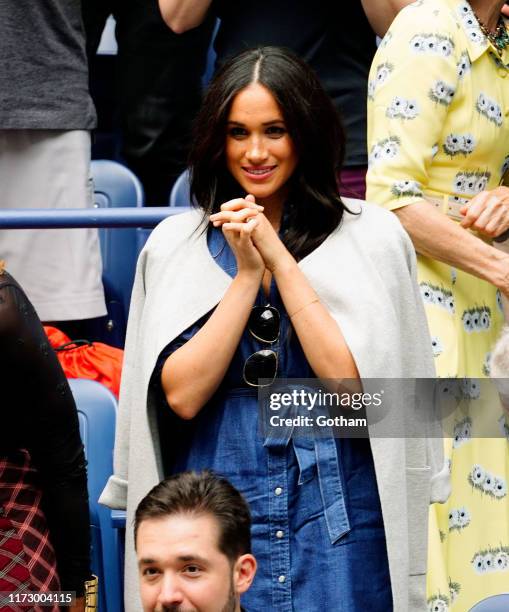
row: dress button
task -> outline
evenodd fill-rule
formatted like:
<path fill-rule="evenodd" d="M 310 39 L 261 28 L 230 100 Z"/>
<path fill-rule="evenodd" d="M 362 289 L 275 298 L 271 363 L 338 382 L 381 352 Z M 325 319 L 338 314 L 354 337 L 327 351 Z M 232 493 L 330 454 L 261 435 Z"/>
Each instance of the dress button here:
<path fill-rule="evenodd" d="M 276 533 L 276 537 L 279 539 L 283 538 L 284 534 L 285 533 L 281 530 L 278 530 Z"/>
<path fill-rule="evenodd" d="M 277 487 L 276 489 L 275 487 L 274 493 L 276 496 L 280 496 L 282 494 L 283 490 L 281 487 Z"/>
<path fill-rule="evenodd" d="M 504 115 L 505 113 L 506 118 L 507 117 L 509 116 L 509 108 L 507 110 L 506 108 Z"/>
<path fill-rule="evenodd" d="M 283 575 L 280 575 L 278 579 L 279 583 L 284 583 L 286 579 L 287 578 Z"/>
<path fill-rule="evenodd" d="M 506 78 L 507 76 L 507 70 L 504 68 L 499 68 L 497 71 L 499 76 L 502 78 Z"/>

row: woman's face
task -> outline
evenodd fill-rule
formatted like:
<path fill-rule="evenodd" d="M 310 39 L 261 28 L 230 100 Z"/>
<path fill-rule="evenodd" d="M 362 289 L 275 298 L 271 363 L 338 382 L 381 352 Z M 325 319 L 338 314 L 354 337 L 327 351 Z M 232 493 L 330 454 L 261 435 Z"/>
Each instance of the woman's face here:
<path fill-rule="evenodd" d="M 298 159 L 293 142 L 287 131 L 281 110 L 269 90 L 257 83 L 253 83 L 238 93 L 233 100 L 228 119 L 225 152 L 227 168 L 246 193 L 254 195 L 257 202 L 266 206 L 283 204 L 287 194 L 287 182 L 294 172 Z"/>

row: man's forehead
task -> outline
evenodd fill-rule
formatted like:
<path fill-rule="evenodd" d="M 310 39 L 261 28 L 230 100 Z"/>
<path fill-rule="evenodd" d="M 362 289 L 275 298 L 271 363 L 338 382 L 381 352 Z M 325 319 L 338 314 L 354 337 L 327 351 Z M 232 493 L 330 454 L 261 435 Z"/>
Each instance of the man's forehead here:
<path fill-rule="evenodd" d="M 222 554 L 219 549 L 219 526 L 217 520 L 211 515 L 177 514 L 168 516 L 153 518 L 148 518 L 139 524 L 137 535 L 137 548 L 138 558 L 170 557 L 174 560 L 206 560 L 217 555 Z"/>

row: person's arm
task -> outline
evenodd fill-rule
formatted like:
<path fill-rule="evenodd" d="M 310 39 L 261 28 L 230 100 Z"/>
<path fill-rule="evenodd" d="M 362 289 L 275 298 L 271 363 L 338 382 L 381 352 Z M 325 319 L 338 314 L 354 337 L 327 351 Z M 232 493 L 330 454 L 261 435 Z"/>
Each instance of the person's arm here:
<path fill-rule="evenodd" d="M 422 32 L 433 32 L 444 40 L 454 40 L 454 25 L 449 22 L 445 10 L 438 18 L 428 14 L 425 4 L 401 13 L 391 29 L 392 38 L 380 47 L 375 57 L 370 77 L 370 100 L 368 104 L 368 146 L 370 153 L 370 165 L 367 177 L 367 200 L 381 204 L 395 212 L 410 235 L 418 252 L 454 266 L 491 282 L 505 293 L 509 292 L 509 265 L 507 257 L 438 211 L 428 202 L 423 201 L 429 180 L 430 167 L 436 162 L 435 157 L 447 155 L 444 127 L 449 121 L 449 108 L 456 91 L 460 89 L 461 79 L 468 78 L 468 74 L 462 68 L 461 48 L 445 48 L 442 54 L 424 52 L 426 41 Z M 456 196 L 463 197 L 461 181 L 451 179 L 451 190 L 457 189 Z M 472 211 L 485 209 L 475 205 Z M 416 73 L 422 76 L 418 79 L 413 78 Z M 473 220 L 469 217 L 465 224 Z"/>
<path fill-rule="evenodd" d="M 422 201 L 399 208 L 394 211 L 410 236 L 417 252 L 463 270 L 491 283 L 501 290 L 505 295 L 509 296 L 509 255 L 494 248 L 437 210 L 430 202 Z"/>
<path fill-rule="evenodd" d="M 38 471 L 43 493 L 43 506 L 50 533 L 50 539 L 55 551 L 62 590 L 76 591 L 79 598 L 83 595 L 85 581 L 90 579 L 90 527 L 87 485 L 86 463 L 79 430 L 77 411 L 68 383 L 37 316 L 24 293 L 14 284 L 3 290 L 0 311 L 0 342 L 4 354 L 2 359 L 4 380 L 14 386 L 20 429 L 24 438 L 24 446 L 29 450 L 33 465 Z"/>
<path fill-rule="evenodd" d="M 371 26 L 378 36 L 383 37 L 397 14 L 403 8 L 415 0 L 361 0 L 362 5 L 367 18 Z"/>
<path fill-rule="evenodd" d="M 253 232 L 253 242 L 263 258 L 265 267 L 273 274 L 286 309 L 308 361 L 316 376 L 325 379 L 355 379 L 359 377 L 356 365 L 339 327 L 326 308 L 319 300 L 316 293 L 266 217 L 261 212 L 256 216 L 259 221 Z M 235 219 L 237 202 L 224 204 L 220 212 L 211 218 L 217 223 L 223 223 L 224 227 L 241 233 L 244 225 Z"/>
<path fill-rule="evenodd" d="M 177 34 L 183 33 L 190 29 L 198 27 L 204 20 L 210 6 L 212 0 L 159 0 L 159 5 L 162 17 L 167 25 Z"/>
<path fill-rule="evenodd" d="M 252 243 L 251 234 L 257 222 L 243 223 L 241 232 L 224 229 L 224 234 L 236 257 L 238 269 L 237 274 L 221 301 L 203 327 L 187 342 L 168 357 L 164 364 L 161 375 L 161 384 L 169 406 L 180 418 L 189 419 L 195 417 L 217 389 L 222 381 L 246 326 L 252 307 L 257 295 L 265 268 L 262 258 Z M 242 221 L 256 214 L 257 207 L 253 204 L 245 204 L 243 212 L 238 214 L 238 219 Z"/>

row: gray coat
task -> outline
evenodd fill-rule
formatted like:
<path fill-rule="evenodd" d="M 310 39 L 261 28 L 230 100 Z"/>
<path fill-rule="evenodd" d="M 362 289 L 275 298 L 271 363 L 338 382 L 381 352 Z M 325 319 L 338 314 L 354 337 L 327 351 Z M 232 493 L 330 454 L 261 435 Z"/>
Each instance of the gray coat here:
<path fill-rule="evenodd" d="M 99 501 L 106 505 L 127 510 L 126 563 L 126 608 L 128 612 L 140 610 L 131 524 L 135 508 L 144 495 L 163 478 L 155 405 L 148 398 L 148 384 L 159 354 L 168 343 L 218 304 L 232 280 L 209 255 L 205 233 L 196 230 L 201 213 L 193 211 L 164 220 L 153 232 L 139 258 L 130 311 L 115 444 L 114 471 Z M 416 278 L 416 257 L 410 240 L 392 212 L 354 200 L 344 200 L 351 210 L 362 208 L 360 216 L 346 213 L 340 226 L 314 251 L 298 264 L 342 331 L 362 378 L 431 378 L 435 375 L 429 334 Z M 442 439 L 436 438 L 389 438 L 374 436 L 370 438 L 383 514 L 395 612 L 424 611 L 428 513 L 429 501 L 445 501 L 449 493 L 448 472 L 443 467 Z"/>

